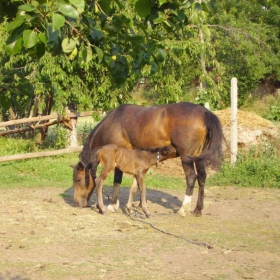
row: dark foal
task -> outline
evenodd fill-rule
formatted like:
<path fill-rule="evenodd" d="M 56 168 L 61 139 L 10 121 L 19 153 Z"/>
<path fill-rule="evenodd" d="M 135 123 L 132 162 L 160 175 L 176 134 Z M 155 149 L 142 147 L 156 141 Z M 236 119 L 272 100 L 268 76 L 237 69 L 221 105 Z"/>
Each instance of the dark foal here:
<path fill-rule="evenodd" d="M 92 160 L 93 176 L 96 177 L 96 170 L 98 165 L 101 163 L 102 169 L 99 175 L 95 180 L 95 184 L 97 189 L 97 203 L 100 213 L 104 214 L 106 211 L 103 203 L 102 190 L 103 184 L 109 173 L 115 169 L 116 167 L 123 172 L 134 176 L 138 185 L 131 187 L 129 200 L 126 206 L 129 212 L 131 211 L 133 199 L 138 186 L 140 191 L 142 208 L 147 217 L 149 217 L 150 213 L 147 208 L 146 197 L 146 189 L 144 179 L 145 175 L 151 166 L 170 158 L 174 158 L 178 156 L 176 149 L 172 146 L 163 147 L 150 150 L 132 150 L 121 148 L 114 144 L 110 144 L 98 148 L 93 151 Z"/>

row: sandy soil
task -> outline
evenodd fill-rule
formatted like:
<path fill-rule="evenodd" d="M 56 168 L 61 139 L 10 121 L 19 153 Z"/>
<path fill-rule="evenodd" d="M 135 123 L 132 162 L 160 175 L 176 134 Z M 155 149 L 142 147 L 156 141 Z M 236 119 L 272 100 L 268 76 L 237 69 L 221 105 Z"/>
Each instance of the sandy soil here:
<path fill-rule="evenodd" d="M 16 189 L 2 189 L 0 196 L 0 279 L 140 279 L 276 279 L 280 279 L 280 190 L 248 189 L 231 187 L 216 187 L 206 188 L 205 207 L 202 217 L 194 217 L 190 214 L 183 219 L 178 213 L 185 190 L 178 191 L 162 190 L 148 190 L 148 207 L 152 214 L 151 219 L 142 219 L 137 216 L 133 219 L 127 216 L 124 206 L 128 196 L 128 188 L 121 189 L 121 207 L 117 213 L 101 216 L 94 207 L 83 209 L 73 207 L 73 188 L 36 188 L 28 189 L 20 187 Z M 178 162 L 173 161 L 167 166 L 162 166 L 157 172 L 163 172 L 177 167 Z M 195 207 L 196 197 L 194 197 L 192 208 Z M 112 193 L 112 188 L 106 188 L 107 192 Z M 214 248 L 209 249 L 206 244 Z M 103 201 L 108 202 L 105 196 Z M 94 204 L 95 194 L 92 198 Z"/>

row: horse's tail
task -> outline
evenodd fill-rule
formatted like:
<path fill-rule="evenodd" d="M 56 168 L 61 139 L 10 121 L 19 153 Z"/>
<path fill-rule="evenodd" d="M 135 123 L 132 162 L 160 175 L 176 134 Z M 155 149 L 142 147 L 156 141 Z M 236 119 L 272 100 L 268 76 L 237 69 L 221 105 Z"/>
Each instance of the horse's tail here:
<path fill-rule="evenodd" d="M 207 132 L 202 146 L 200 155 L 196 156 L 190 157 L 191 160 L 195 162 L 200 161 L 204 161 L 211 165 L 212 167 L 219 168 L 223 157 L 222 143 L 225 138 L 223 134 L 222 126 L 220 120 L 215 114 L 210 111 L 206 110 L 204 113 L 204 122 Z"/>

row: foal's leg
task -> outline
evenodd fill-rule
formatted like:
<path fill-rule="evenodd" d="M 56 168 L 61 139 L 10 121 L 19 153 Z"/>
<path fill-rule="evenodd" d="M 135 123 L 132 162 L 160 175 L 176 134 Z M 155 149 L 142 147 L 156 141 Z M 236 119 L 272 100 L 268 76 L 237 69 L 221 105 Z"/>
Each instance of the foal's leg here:
<path fill-rule="evenodd" d="M 99 176 L 95 179 L 96 184 L 97 200 L 97 207 L 99 208 L 99 212 L 102 214 L 106 214 L 106 209 L 103 202 L 102 190 L 104 182 L 108 175 L 113 169 L 107 168 L 104 167 L 101 172 Z"/>
<path fill-rule="evenodd" d="M 144 179 L 144 175 L 146 174 L 138 174 L 140 175 L 136 175 L 135 177 L 137 181 L 138 186 L 140 191 L 141 202 L 142 204 L 142 208 L 144 212 L 145 213 L 147 218 L 151 216 L 151 214 L 148 210 L 147 208 L 146 193 L 146 189 Z"/>
<path fill-rule="evenodd" d="M 132 210 L 132 204 L 134 200 L 136 192 L 137 192 L 138 186 L 137 181 L 135 177 L 133 177 L 133 181 L 130 189 L 129 199 L 126 205 L 126 207 L 129 213 L 130 213 L 134 212 Z"/>
<path fill-rule="evenodd" d="M 193 212 L 194 215 L 196 216 L 200 216 L 202 215 L 201 210 L 203 209 L 204 191 L 205 184 L 207 173 L 206 175 L 206 171 L 204 161 L 198 161 L 194 164 L 196 164 L 197 174 L 197 178 L 199 186 L 198 198 L 196 207 Z"/>
<path fill-rule="evenodd" d="M 108 206 L 107 209 L 111 212 L 115 212 L 119 207 L 119 199 L 120 187 L 122 180 L 123 172 L 117 168 L 115 168 L 114 181 L 113 194 L 111 202 Z"/>
<path fill-rule="evenodd" d="M 178 212 L 181 216 L 185 217 L 186 213 L 187 212 L 185 211 L 190 212 L 191 202 L 194 188 L 196 179 L 197 178 L 196 171 L 193 164 L 193 161 L 187 160 L 183 160 L 183 158 L 181 158 L 183 167 L 186 177 L 186 181 L 187 185 L 186 194 L 183 201 L 182 206 Z"/>
<path fill-rule="evenodd" d="M 104 181 L 105 180 L 101 178 L 101 175 L 99 176 L 95 179 L 96 186 L 97 200 L 97 206 L 99 210 L 99 213 L 104 214 L 106 213 L 106 211 L 105 207 L 103 203 L 102 190 Z"/>

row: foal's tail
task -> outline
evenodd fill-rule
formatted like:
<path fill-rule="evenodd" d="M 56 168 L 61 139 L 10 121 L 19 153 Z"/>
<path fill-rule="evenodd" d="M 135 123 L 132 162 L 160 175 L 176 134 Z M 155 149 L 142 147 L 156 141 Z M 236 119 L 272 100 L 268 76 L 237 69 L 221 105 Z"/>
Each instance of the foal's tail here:
<path fill-rule="evenodd" d="M 201 160 L 206 160 L 211 166 L 215 167 L 219 167 L 222 159 L 223 159 L 222 141 L 226 139 L 225 138 L 223 134 L 222 126 L 220 121 L 218 117 L 213 113 L 207 110 L 206 110 L 204 114 L 204 123 L 207 129 L 207 132 L 203 147 L 203 151 L 201 155 L 196 159 Z"/>

